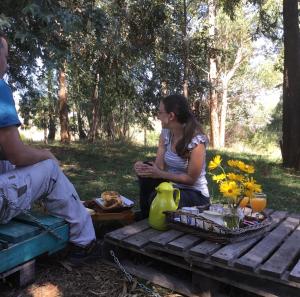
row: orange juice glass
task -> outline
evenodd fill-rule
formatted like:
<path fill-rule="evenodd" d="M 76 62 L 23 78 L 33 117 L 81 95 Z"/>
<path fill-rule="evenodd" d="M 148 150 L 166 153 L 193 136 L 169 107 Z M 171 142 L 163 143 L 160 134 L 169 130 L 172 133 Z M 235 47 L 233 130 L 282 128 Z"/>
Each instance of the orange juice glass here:
<path fill-rule="evenodd" d="M 259 212 L 263 211 L 266 207 L 267 203 L 266 195 L 262 194 L 258 194 L 260 195 L 257 195 L 252 198 L 251 197 L 250 203 L 251 207 L 254 212 Z"/>

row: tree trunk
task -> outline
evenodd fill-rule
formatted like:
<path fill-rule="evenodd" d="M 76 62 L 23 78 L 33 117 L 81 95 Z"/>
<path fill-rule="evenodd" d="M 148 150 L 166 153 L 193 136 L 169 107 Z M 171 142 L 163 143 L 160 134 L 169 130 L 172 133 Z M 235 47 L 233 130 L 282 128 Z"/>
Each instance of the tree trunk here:
<path fill-rule="evenodd" d="M 66 143 L 70 143 L 69 123 L 68 116 L 67 95 L 66 81 L 65 74 L 65 62 L 59 72 L 59 90 L 58 94 L 59 100 L 59 109 L 60 127 L 61 131 L 60 132 L 61 138 L 61 142 Z"/>
<path fill-rule="evenodd" d="M 84 128 L 84 126 L 81 113 L 78 107 L 77 110 L 77 119 L 78 127 L 79 139 L 82 140 L 82 139 L 86 139 L 87 136 L 85 132 L 83 126 Z"/>
<path fill-rule="evenodd" d="M 183 65 L 184 69 L 183 84 L 183 94 L 187 99 L 188 97 L 188 91 L 189 71 L 189 42 L 187 32 L 187 7 L 186 0 L 184 0 L 183 3 L 184 7 L 183 8 L 184 12 L 183 19 L 182 31 L 183 35 Z"/>
<path fill-rule="evenodd" d="M 225 145 L 225 141 L 226 121 L 227 114 L 228 96 L 228 81 L 226 80 L 224 80 L 222 84 L 221 104 L 220 105 L 219 130 L 219 143 L 220 147 L 224 147 Z"/>
<path fill-rule="evenodd" d="M 94 91 L 92 99 L 93 110 L 92 111 L 92 125 L 88 137 L 90 142 L 94 142 L 96 138 L 97 134 L 98 125 L 99 117 L 99 87 L 100 77 L 99 73 L 97 73 L 95 82 Z"/>
<path fill-rule="evenodd" d="M 220 146 L 219 139 L 219 128 L 218 105 L 218 98 L 216 89 L 217 81 L 217 59 L 214 45 L 212 42 L 209 54 L 209 76 L 210 90 L 209 94 L 210 98 L 209 97 L 210 107 L 210 138 L 211 144 L 213 148 L 217 148 Z M 208 15 L 209 23 L 209 34 L 211 41 L 214 41 L 215 36 L 216 24 L 216 5 L 215 0 L 208 0 L 209 10 L 209 17 Z"/>
<path fill-rule="evenodd" d="M 299 25 L 298 4 L 298 0 L 283 0 L 284 44 L 284 66 L 283 89 L 283 138 L 282 149 L 283 163 L 284 167 L 296 168 L 296 170 L 300 170 L 300 135 L 299 131 L 300 123 L 300 63 L 300 44 Z"/>
<path fill-rule="evenodd" d="M 48 96 L 49 108 L 49 112 L 48 137 L 48 141 L 53 141 L 55 140 L 56 128 L 56 122 L 57 108 L 55 107 L 53 95 L 52 76 L 52 71 L 49 71 L 48 76 Z"/>

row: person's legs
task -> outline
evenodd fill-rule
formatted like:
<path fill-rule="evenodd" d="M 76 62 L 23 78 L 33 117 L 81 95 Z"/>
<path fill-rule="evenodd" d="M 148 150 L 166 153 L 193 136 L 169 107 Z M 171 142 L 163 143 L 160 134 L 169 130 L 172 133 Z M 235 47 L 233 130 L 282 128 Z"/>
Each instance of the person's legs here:
<path fill-rule="evenodd" d="M 209 205 L 210 201 L 209 197 L 204 196 L 200 191 L 196 191 L 191 189 L 186 189 L 180 188 L 180 197 L 179 208 L 185 207 L 200 206 Z"/>
<path fill-rule="evenodd" d="M 15 167 L 15 166 L 10 163 L 10 162 L 5 160 L 1 160 L 0 163 L 0 174 L 2 174 L 10 171 L 16 168 Z"/>
<path fill-rule="evenodd" d="M 162 179 L 145 178 L 141 177 L 138 176 L 139 185 L 140 191 L 139 198 L 142 217 L 142 218 L 146 218 L 149 216 L 149 212 L 151 204 L 152 201 L 155 195 L 155 187 L 157 187 L 160 183 L 166 181 Z"/>
<path fill-rule="evenodd" d="M 76 245 L 81 246 L 85 246 L 92 242 L 95 238 L 95 233 L 90 215 L 88 213 L 82 204 L 74 187 L 60 169 L 58 165 L 52 160 L 45 160 L 34 165 L 16 169 L 0 176 L 0 189 L 3 189 L 5 195 L 8 199 L 10 205 L 7 206 L 2 218 L 2 222 L 7 222 L 12 218 L 20 213 L 24 209 L 29 209 L 34 201 L 43 198 L 49 213 L 64 219 L 70 224 L 70 241 Z"/>

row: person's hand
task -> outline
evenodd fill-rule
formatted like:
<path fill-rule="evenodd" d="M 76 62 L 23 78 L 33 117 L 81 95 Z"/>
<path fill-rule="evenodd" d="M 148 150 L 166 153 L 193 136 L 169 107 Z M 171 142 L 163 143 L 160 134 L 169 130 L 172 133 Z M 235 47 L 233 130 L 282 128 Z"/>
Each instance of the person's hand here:
<path fill-rule="evenodd" d="M 139 173 L 142 169 L 143 162 L 141 161 L 137 161 L 134 165 L 134 169 L 137 175 L 139 175 Z"/>
<path fill-rule="evenodd" d="M 147 162 L 137 161 L 134 165 L 134 169 L 137 174 L 137 175 L 142 176 L 144 176 L 145 172 L 149 171 L 148 170 L 148 167 L 152 167 L 153 163 L 154 162 Z"/>
<path fill-rule="evenodd" d="M 139 169 L 138 175 L 142 177 L 155 178 L 160 178 L 161 176 L 161 169 L 158 168 L 155 164 L 156 163 L 152 163 L 152 165 L 148 165 L 143 163 L 143 164 Z"/>

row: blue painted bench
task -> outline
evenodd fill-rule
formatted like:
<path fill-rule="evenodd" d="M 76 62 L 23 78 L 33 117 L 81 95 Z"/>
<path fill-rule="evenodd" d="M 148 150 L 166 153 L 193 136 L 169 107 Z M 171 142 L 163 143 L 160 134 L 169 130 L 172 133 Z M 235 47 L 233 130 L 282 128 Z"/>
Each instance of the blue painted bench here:
<path fill-rule="evenodd" d="M 64 220 L 47 214 L 35 213 L 32 212 L 35 218 L 49 230 L 46 230 L 37 224 L 33 218 L 27 215 L 21 215 L 15 218 L 8 223 L 0 225 L 0 279 L 19 271 L 19 285 L 24 285 L 34 279 L 34 268 L 35 258 L 43 254 L 51 254 L 66 247 L 69 237 L 69 226 Z"/>

